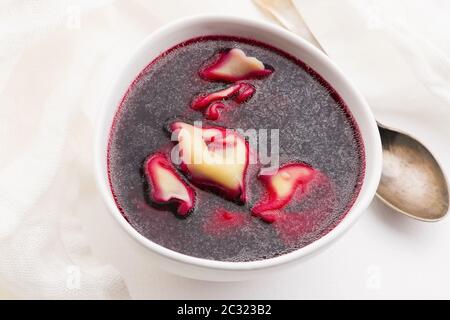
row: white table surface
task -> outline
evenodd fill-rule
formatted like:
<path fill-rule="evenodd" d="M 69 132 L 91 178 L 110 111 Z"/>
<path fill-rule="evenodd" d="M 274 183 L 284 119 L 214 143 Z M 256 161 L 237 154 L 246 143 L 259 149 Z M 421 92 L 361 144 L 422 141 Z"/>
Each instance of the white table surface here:
<path fill-rule="evenodd" d="M 131 296 L 135 298 L 160 299 L 284 299 L 345 298 L 450 298 L 450 235 L 450 223 L 448 219 L 435 224 L 427 224 L 409 219 L 393 212 L 375 199 L 363 216 L 344 236 L 324 252 L 310 260 L 291 269 L 275 274 L 271 277 L 244 282 L 228 283 L 217 283 L 191 280 L 172 275 L 160 270 L 141 267 L 125 261 L 110 259 L 121 271 L 127 282 Z M 161 9 L 169 20 L 185 15 L 203 12 L 231 13 L 252 18 L 271 20 L 265 16 L 249 1 L 236 0 L 220 1 L 202 0 L 189 2 L 182 14 L 170 11 L 170 1 Z M 95 215 L 85 216 L 86 232 L 92 241 L 94 251 L 101 257 L 111 257 L 120 247 L 102 245 L 98 233 L 92 226 L 100 224 L 105 231 L 112 230 L 116 227 L 112 221 L 104 216 L 105 211 Z M 0 298 L 12 297 L 0 289 Z"/>

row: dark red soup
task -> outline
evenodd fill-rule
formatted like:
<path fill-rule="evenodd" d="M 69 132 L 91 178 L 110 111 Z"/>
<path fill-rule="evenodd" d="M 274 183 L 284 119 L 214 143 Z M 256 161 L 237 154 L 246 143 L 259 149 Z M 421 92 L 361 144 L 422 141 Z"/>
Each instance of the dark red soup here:
<path fill-rule="evenodd" d="M 108 169 L 112 193 L 124 217 L 142 235 L 167 248 L 195 257 L 225 261 L 250 261 L 275 257 L 305 246 L 318 239 L 334 228 L 349 210 L 359 192 L 364 174 L 364 149 L 358 128 L 345 104 L 331 86 L 304 63 L 273 47 L 251 40 L 221 36 L 192 39 L 169 50 L 150 63 L 131 85 L 118 110 L 111 130 L 108 154 Z"/>

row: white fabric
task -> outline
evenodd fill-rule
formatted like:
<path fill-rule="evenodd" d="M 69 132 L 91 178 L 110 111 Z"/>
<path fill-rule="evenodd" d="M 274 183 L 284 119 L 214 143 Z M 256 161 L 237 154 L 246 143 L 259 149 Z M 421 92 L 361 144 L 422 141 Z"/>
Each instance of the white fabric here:
<path fill-rule="evenodd" d="M 114 74 L 138 43 L 157 26 L 169 20 L 193 13 L 218 12 L 262 18 L 248 0 L 149 1 L 129 0 L 64 1 L 60 0 L 25 1 L 3 0 L 0 6 L 0 89 L 2 100 L 0 108 L 0 286 L 4 287 L 16 298 L 129 298 L 129 290 L 135 298 L 211 298 L 212 290 L 218 298 L 293 298 L 354 297 L 358 289 L 370 298 L 382 293 L 385 298 L 399 293 L 396 283 L 405 283 L 404 296 L 419 297 L 433 285 L 430 277 L 443 275 L 442 290 L 433 292 L 436 297 L 445 296 L 446 261 L 450 258 L 448 248 L 436 249 L 436 244 L 450 241 L 444 222 L 431 229 L 409 220 L 399 220 L 375 203 L 368 211 L 382 213 L 369 215 L 331 250 L 291 272 L 279 274 L 276 278 L 242 284 L 212 284 L 181 279 L 155 270 L 129 268 L 123 278 L 115 269 L 93 256 L 85 232 L 97 227 L 82 225 L 86 220 L 82 216 L 97 215 L 99 198 L 95 188 L 91 158 L 91 148 L 94 120 L 102 95 Z M 449 4 L 445 1 L 412 1 L 366 0 L 358 1 L 294 0 L 314 35 L 330 56 L 361 89 L 380 120 L 415 134 L 434 151 L 449 173 L 450 151 L 447 146 L 450 128 L 447 124 L 449 117 Z M 367 293 L 360 286 L 366 272 L 382 271 L 386 278 L 393 277 L 392 286 L 384 282 L 382 287 L 367 286 Z M 412 267 L 422 260 L 421 268 L 425 268 L 431 262 L 435 272 L 426 277 Z M 399 235 L 396 228 L 421 241 Z M 408 289 L 409 277 L 413 277 L 416 287 Z M 334 260 L 335 269 L 329 270 L 327 266 Z M 358 262 L 349 248 L 358 252 Z M 341 276 L 351 269 L 352 277 Z M 405 265 L 394 259 L 401 255 Z M 316 282 L 318 272 L 323 281 Z"/>

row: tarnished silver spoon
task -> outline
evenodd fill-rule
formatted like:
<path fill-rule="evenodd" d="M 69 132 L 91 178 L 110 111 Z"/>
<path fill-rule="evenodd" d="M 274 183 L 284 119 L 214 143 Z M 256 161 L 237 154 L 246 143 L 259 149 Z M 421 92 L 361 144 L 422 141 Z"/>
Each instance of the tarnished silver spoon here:
<path fill-rule="evenodd" d="M 381 179 L 377 191 L 377 195 L 383 202 L 396 211 L 418 220 L 431 222 L 440 220 L 446 215 L 449 209 L 449 196 L 448 185 L 444 173 L 434 157 L 426 147 L 417 140 L 406 134 L 378 123 L 382 143 L 383 155 L 383 166 Z M 269 13 L 285 28 L 295 33 L 305 29 L 305 25 L 301 23 L 302 20 L 291 0 L 254 0 L 255 4 Z M 315 40 L 311 38 L 316 46 L 323 50 Z"/>

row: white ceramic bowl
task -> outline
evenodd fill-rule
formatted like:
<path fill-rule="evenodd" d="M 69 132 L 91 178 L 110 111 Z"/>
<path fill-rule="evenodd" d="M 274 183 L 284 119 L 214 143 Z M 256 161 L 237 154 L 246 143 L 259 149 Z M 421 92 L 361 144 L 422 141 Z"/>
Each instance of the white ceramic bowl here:
<path fill-rule="evenodd" d="M 130 246 L 138 246 L 139 254 L 147 256 L 145 260 L 150 264 L 157 265 L 166 270 L 186 277 L 206 280 L 221 281 L 242 280 L 258 276 L 297 263 L 324 248 L 347 230 L 363 212 L 372 200 L 379 181 L 381 170 L 381 144 L 375 120 L 365 100 L 356 88 L 326 55 L 299 37 L 283 29 L 272 24 L 253 21 L 235 17 L 218 15 L 201 15 L 180 20 L 159 29 L 149 36 L 130 58 L 128 63 L 120 72 L 105 100 L 99 119 L 94 147 L 96 174 L 99 189 L 111 215 L 121 227 L 121 231 L 136 241 L 128 241 Z M 161 53 L 179 43 L 203 35 L 220 35 L 237 36 L 257 40 L 274 46 L 304 61 L 329 82 L 345 101 L 359 126 L 365 147 L 366 171 L 361 190 L 353 206 L 346 216 L 333 230 L 316 241 L 298 250 L 270 259 L 248 262 L 226 262 L 203 259 L 182 254 L 163 247 L 142 236 L 123 218 L 113 199 L 107 176 L 107 142 L 113 117 L 125 92 L 140 71 Z"/>

